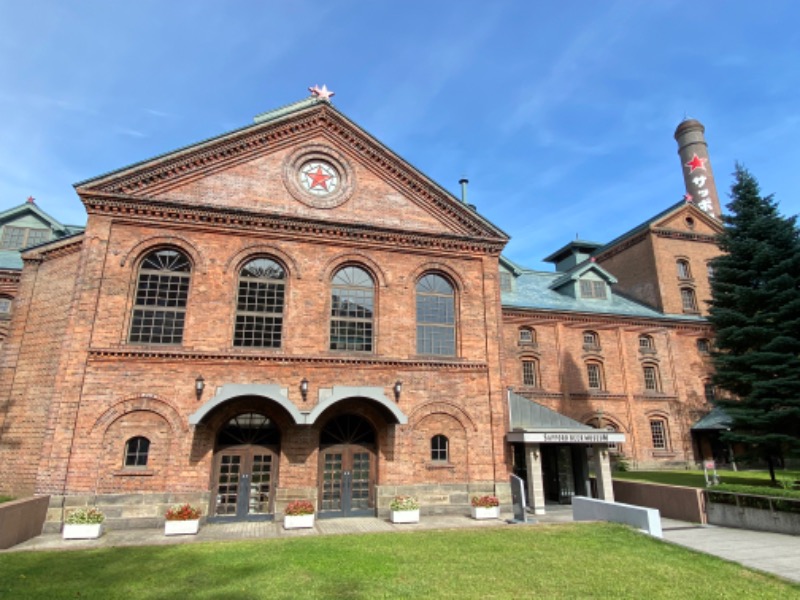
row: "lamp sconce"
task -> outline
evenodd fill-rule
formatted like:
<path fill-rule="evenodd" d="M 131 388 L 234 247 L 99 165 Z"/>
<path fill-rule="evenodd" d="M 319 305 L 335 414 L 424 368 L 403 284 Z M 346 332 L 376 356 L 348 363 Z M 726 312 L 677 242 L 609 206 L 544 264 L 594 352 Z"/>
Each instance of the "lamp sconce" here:
<path fill-rule="evenodd" d="M 393 390 L 396 402 L 399 402 L 400 397 L 402 390 L 403 383 L 399 380 L 398 380 L 394 383 L 393 388 Z"/>
<path fill-rule="evenodd" d="M 195 392 L 198 400 L 201 398 L 205 387 L 205 383 L 204 378 L 199 374 L 195 380 Z"/>
<path fill-rule="evenodd" d="M 601 455 L 604 459 L 608 457 L 608 451 L 607 449 L 603 449 L 602 451 L 601 449 Z"/>
<path fill-rule="evenodd" d="M 540 455 L 539 451 L 534 449 L 533 454 L 534 459 L 538 460 Z"/>
<path fill-rule="evenodd" d="M 306 402 L 309 388 L 309 384 L 308 380 L 304 377 L 301 381 L 299 387 L 303 401 Z"/>

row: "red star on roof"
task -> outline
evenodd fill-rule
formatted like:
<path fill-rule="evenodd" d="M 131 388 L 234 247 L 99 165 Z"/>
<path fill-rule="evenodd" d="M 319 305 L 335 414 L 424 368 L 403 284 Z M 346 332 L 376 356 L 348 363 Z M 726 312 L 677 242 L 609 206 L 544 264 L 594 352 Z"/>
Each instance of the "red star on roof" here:
<path fill-rule="evenodd" d="M 690 168 L 690 173 L 694 172 L 697 169 L 706 169 L 705 163 L 707 162 L 708 158 L 701 158 L 695 153 L 692 158 L 692 159 L 684 165 Z"/>
<path fill-rule="evenodd" d="M 321 89 L 318 85 L 308 88 L 312 95 L 316 97 L 326 101 L 330 101 L 330 98 L 336 94 L 332 91 L 328 90 L 324 83 Z"/>
<path fill-rule="evenodd" d="M 692 203 L 693 201 L 693 196 L 690 194 L 688 193 L 684 195 L 684 201 L 688 203 Z"/>
<path fill-rule="evenodd" d="M 328 190 L 327 181 L 332 178 L 330 175 L 324 173 L 321 167 L 318 166 L 315 172 L 307 172 L 306 175 L 310 180 L 310 184 L 309 189 L 312 189 L 318 186 L 322 188 L 327 191 Z"/>
<path fill-rule="evenodd" d="M 27 199 L 27 203 L 35 204 L 35 199 L 33 196 L 29 196 Z"/>

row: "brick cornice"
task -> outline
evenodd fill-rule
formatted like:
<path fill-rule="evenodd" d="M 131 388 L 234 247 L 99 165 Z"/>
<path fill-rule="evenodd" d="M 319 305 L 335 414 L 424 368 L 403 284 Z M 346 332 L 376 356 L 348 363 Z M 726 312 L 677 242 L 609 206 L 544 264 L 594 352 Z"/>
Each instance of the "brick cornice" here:
<path fill-rule="evenodd" d="M 358 224 L 338 223 L 287 216 L 258 213 L 238 209 L 207 207 L 193 207 L 174 202 L 161 200 L 143 202 L 141 198 L 116 194 L 85 192 L 83 198 L 88 214 L 112 216 L 116 221 L 140 224 L 149 222 L 157 224 L 172 223 L 219 232 L 222 227 L 241 234 L 243 229 L 260 232 L 269 231 L 272 237 L 315 239 L 339 243 L 369 243 L 385 246 L 430 250 L 451 251 L 499 255 L 506 242 L 504 239 L 481 239 L 451 234 L 411 232 Z"/>
<path fill-rule="evenodd" d="M 664 228 L 654 228 L 652 231 L 657 237 L 682 240 L 695 241 L 705 243 L 716 244 L 717 242 L 716 238 L 714 235 L 676 230 Z"/>
<path fill-rule="evenodd" d="M 707 322 L 696 322 L 676 321 L 671 319 L 654 317 L 652 318 L 633 316 L 584 313 L 550 312 L 539 309 L 508 308 L 504 307 L 502 313 L 504 321 L 508 323 L 519 324 L 525 324 L 533 318 L 540 322 L 587 324 L 599 324 L 608 327 L 652 327 L 657 326 L 676 330 L 711 331 L 711 325 Z"/>
<path fill-rule="evenodd" d="M 89 361 L 183 361 L 216 363 L 237 362 L 297 364 L 338 367 L 347 366 L 407 369 L 472 371 L 487 371 L 487 363 L 480 361 L 421 359 L 391 359 L 375 357 L 291 355 L 263 353 L 212 352 L 171 349 L 127 348 L 96 348 L 89 350 Z"/>

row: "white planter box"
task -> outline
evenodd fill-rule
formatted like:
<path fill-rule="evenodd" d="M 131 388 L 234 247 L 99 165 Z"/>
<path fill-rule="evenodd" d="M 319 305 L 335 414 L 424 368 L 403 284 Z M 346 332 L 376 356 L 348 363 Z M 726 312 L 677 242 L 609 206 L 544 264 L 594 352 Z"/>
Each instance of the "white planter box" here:
<path fill-rule="evenodd" d="M 491 507 L 479 507 L 471 506 L 471 515 L 473 519 L 481 520 L 486 519 L 499 519 L 499 506 Z"/>
<path fill-rule="evenodd" d="M 391 523 L 415 523 L 419 522 L 420 518 L 420 512 L 418 508 L 414 510 L 398 511 L 391 511 Z"/>
<path fill-rule="evenodd" d="M 193 535 L 198 533 L 199 527 L 199 519 L 193 520 L 169 520 L 165 521 L 165 527 L 164 531 L 165 535 Z"/>
<path fill-rule="evenodd" d="M 63 527 L 62 534 L 63 539 L 90 539 L 99 538 L 102 533 L 103 524 L 67 524 L 65 523 Z"/>
<path fill-rule="evenodd" d="M 310 528 L 314 528 L 314 519 L 315 515 L 313 514 L 301 515 L 284 515 L 284 528 L 287 529 Z"/>

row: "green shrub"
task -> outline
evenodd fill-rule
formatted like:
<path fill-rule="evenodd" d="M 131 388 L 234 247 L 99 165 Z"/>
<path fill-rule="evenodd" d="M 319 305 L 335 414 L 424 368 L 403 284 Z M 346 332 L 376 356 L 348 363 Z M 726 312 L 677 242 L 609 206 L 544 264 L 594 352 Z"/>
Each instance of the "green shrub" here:
<path fill-rule="evenodd" d="M 65 521 L 66 524 L 97 524 L 102 523 L 105 519 L 103 512 L 98 509 L 93 507 L 81 508 L 70 511 L 67 515 Z"/>

